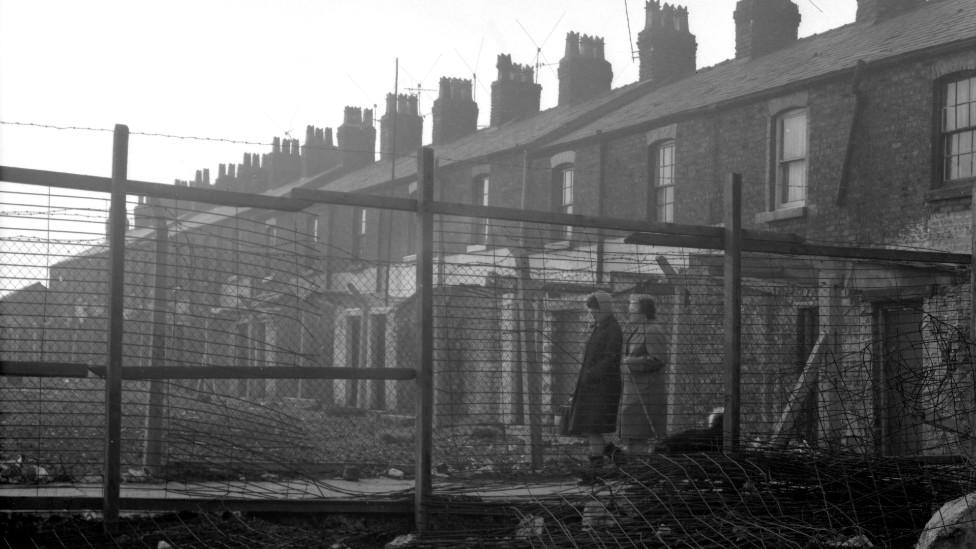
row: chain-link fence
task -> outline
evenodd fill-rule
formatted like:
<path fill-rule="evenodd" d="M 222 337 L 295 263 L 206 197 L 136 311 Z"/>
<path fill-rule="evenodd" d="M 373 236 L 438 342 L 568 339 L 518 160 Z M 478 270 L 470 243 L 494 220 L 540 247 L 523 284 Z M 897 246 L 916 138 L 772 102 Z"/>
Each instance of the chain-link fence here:
<path fill-rule="evenodd" d="M 626 449 L 628 443 L 642 443 L 639 448 L 680 453 L 723 448 L 723 425 L 708 420 L 727 405 L 726 312 L 727 279 L 722 250 L 633 243 L 629 233 L 576 226 L 566 228 L 489 220 L 492 244 L 479 244 L 485 221 L 463 222 L 445 219 L 438 245 L 444 250 L 437 264 L 436 404 L 439 434 L 478 427 L 487 439 L 473 453 L 483 458 L 479 465 L 522 468 L 568 459 L 584 463 L 587 450 L 575 436 L 559 436 L 559 414 L 585 391 L 601 391 L 599 383 L 579 377 L 594 324 L 585 304 L 594 291 L 605 291 L 618 324 L 624 359 L 637 341 L 653 343 L 648 352 L 661 355 L 663 366 L 621 366 L 618 392 L 606 398 L 619 399 L 618 430 L 607 432 L 606 440 Z M 876 456 L 972 456 L 974 373 L 969 354 L 969 267 L 965 264 L 924 262 L 906 252 L 902 260 L 872 259 L 870 251 L 845 250 L 851 258 L 833 257 L 838 250 L 809 246 L 791 255 L 745 251 L 741 261 L 740 435 L 742 448 L 807 451 Z M 631 302 L 652 301 L 656 310 L 650 319 L 628 312 Z"/>
<path fill-rule="evenodd" d="M 430 470 L 435 494 L 452 495 L 480 479 L 496 487 L 479 495 L 514 496 L 498 486 L 535 486 L 576 473 L 594 452 L 584 436 L 598 432 L 629 459 L 720 450 L 728 445 L 726 425 L 736 422 L 740 449 L 808 455 L 919 458 L 973 456 L 974 376 L 969 327 L 972 312 L 970 267 L 961 255 L 833 247 L 783 239 L 754 240 L 741 255 L 740 274 L 730 279 L 724 245 L 713 229 L 634 234 L 640 223 L 542 214 L 515 221 L 509 211 L 441 204 L 430 243 L 418 238 L 420 210 L 412 199 L 248 197 L 216 194 L 212 204 L 172 198 L 139 198 L 125 239 L 122 379 L 121 481 L 163 497 L 338 498 L 403 496 L 425 449 L 417 442 L 425 428 L 432 434 Z M 104 478 L 109 289 L 113 276 L 106 237 L 107 195 L 13 186 L 4 189 L 4 235 L 0 397 L 4 483 L 30 490 L 52 481 L 97 487 Z M 418 382 L 424 321 L 432 323 L 431 395 Z M 591 406 L 610 412 L 600 428 L 573 427 L 562 422 Z M 433 281 L 428 289 L 417 285 L 425 245 L 432 257 Z M 737 353 L 738 398 L 730 400 L 729 344 Z M 418 421 L 417 409 L 426 397 L 433 403 L 431 425 Z M 742 297 L 736 316 L 727 309 L 730 282 Z M 429 318 L 422 317 L 425 295 L 433 301 Z M 601 363 L 603 370 L 585 371 L 585 363 Z M 740 336 L 730 340 L 730 317 Z"/>

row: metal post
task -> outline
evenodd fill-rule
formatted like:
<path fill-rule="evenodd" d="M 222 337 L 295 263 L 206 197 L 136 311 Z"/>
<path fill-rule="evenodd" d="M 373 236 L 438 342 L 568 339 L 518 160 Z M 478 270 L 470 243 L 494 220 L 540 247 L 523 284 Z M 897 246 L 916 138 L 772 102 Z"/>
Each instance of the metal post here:
<path fill-rule="evenodd" d="M 155 250 L 152 342 L 151 363 L 153 367 L 165 366 L 165 323 L 166 309 L 170 296 L 170 285 L 168 279 L 168 224 L 163 207 L 154 204 L 152 211 L 155 218 L 155 227 L 156 235 Z M 152 379 L 149 383 L 149 402 L 146 421 L 146 440 L 143 459 L 144 466 L 150 469 L 154 475 L 158 474 L 162 461 L 162 413 L 164 397 L 162 380 Z"/>
<path fill-rule="evenodd" d="M 971 301 L 969 335 L 969 356 L 971 361 L 976 355 L 976 186 L 973 186 L 971 198 L 971 250 L 972 258 L 970 268 L 970 297 Z M 972 437 L 968 437 L 968 443 L 963 443 L 964 439 L 960 435 L 960 445 L 970 460 L 976 458 L 976 441 Z M 976 413 L 971 411 L 967 417 L 962 414 L 957 414 L 958 420 L 969 419 L 969 425 L 973 425 L 973 420 L 976 420 Z"/>
<path fill-rule="evenodd" d="M 434 160 L 432 147 L 422 147 L 418 154 L 418 208 L 416 221 L 420 228 L 418 232 L 416 289 L 418 297 L 419 355 L 417 382 L 416 444 L 415 497 L 415 527 L 421 535 L 427 528 L 427 503 L 432 492 L 431 479 L 433 409 L 433 231 L 434 219 L 430 206 L 433 199 L 433 172 Z"/>
<path fill-rule="evenodd" d="M 973 186 L 971 197 L 971 250 L 972 258 L 970 267 L 971 271 L 970 275 L 970 290 L 971 304 L 969 334 L 969 339 L 972 350 L 976 351 L 976 186 Z M 970 355 L 976 357 L 976 352 Z"/>
<path fill-rule="evenodd" d="M 122 368 L 124 289 L 124 259 L 125 235 L 127 223 L 126 210 L 125 182 L 127 178 L 127 161 L 129 129 L 124 125 L 116 125 L 114 130 L 111 196 L 109 219 L 109 234 L 110 272 L 108 304 L 109 320 L 107 369 L 105 379 L 105 396 L 106 426 L 103 487 L 103 512 L 104 524 L 107 529 L 113 529 L 118 523 L 121 474 L 120 467 L 121 432 Z"/>
<path fill-rule="evenodd" d="M 725 378 L 725 406 L 723 422 L 724 448 L 725 452 L 735 452 L 739 449 L 740 427 L 741 335 L 741 257 L 742 243 L 741 220 L 741 175 L 733 172 L 729 178 L 725 193 L 725 220 L 724 298 Z"/>
<path fill-rule="evenodd" d="M 524 361 L 527 375 L 527 388 L 528 394 L 531 465 L 534 470 L 542 469 L 544 458 L 542 427 L 542 407 L 543 375 L 537 334 L 541 333 L 541 317 L 535 313 L 535 306 L 530 304 L 530 296 L 529 291 L 532 286 L 524 223 L 521 223 L 519 232 L 520 240 L 516 258 L 518 280 L 515 312 L 518 330 L 519 361 Z M 527 148 L 523 153 L 522 176 L 522 191 L 520 199 L 520 208 L 525 211 L 527 204 L 527 190 L 529 174 L 529 156 Z"/>

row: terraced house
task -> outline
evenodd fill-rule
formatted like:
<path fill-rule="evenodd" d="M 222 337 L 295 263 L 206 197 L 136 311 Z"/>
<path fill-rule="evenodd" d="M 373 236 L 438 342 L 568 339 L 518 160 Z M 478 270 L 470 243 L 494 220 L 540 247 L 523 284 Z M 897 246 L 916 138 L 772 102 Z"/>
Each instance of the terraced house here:
<path fill-rule="evenodd" d="M 741 173 L 744 228 L 834 244 L 969 253 L 972 241 L 971 187 L 976 177 L 976 4 L 969 0 L 858 0 L 856 22 L 816 35 L 798 39 L 799 11 L 792 0 L 738 0 L 735 12 L 735 58 L 699 69 L 687 9 L 650 0 L 639 36 L 640 80 L 612 90 L 612 68 L 603 56 L 604 38 L 569 32 L 559 68 L 559 104 L 543 111 L 532 68 L 499 54 L 497 79 L 491 84 L 491 127 L 478 130 L 470 80 L 443 78 L 432 113 L 436 201 L 702 227 L 723 224 L 728 173 Z M 548 425 L 556 407 L 569 397 L 585 332 L 579 300 L 598 286 L 622 297 L 634 290 L 658 295 L 661 320 L 669 327 L 668 410 L 655 424 L 670 432 L 686 428 L 722 401 L 720 342 L 710 341 L 721 329 L 721 286 L 709 287 L 717 266 L 714 253 L 632 244 L 626 232 L 444 215 L 435 227 L 437 264 L 435 410 L 441 425 L 476 422 L 521 425 L 537 410 Z M 968 452 L 974 428 L 972 363 L 965 358 L 972 290 L 968 275 L 949 265 L 783 260 L 744 267 L 743 324 L 763 327 L 744 334 L 743 433 L 769 436 L 813 352 L 825 365 L 808 386 L 806 427 L 796 427 L 809 444 L 895 454 Z M 414 367 L 416 222 L 412 212 L 332 205 L 312 205 L 294 213 L 196 206 L 167 222 L 168 237 L 186 264 L 168 275 L 184 295 L 183 341 L 173 340 L 187 362 Z M 203 173 L 191 184 L 284 197 L 297 188 L 417 198 L 417 159 L 423 124 L 414 96 L 389 96 L 381 121 L 379 161 L 373 161 L 376 135 L 372 111 L 347 108 L 334 145 L 331 130 L 309 129 L 304 143 L 277 140 L 272 152 L 221 169 L 213 185 Z M 216 389 L 250 397 L 308 397 L 333 405 L 412 412 L 412 386 L 390 381 L 252 381 Z M 132 244 L 151 250 L 158 227 L 153 214 L 176 204 L 146 203 L 137 208 Z M 73 277 L 66 273 L 48 292 L 65 291 Z M 132 305 L 149 321 L 153 307 Z M 952 398 L 936 399 L 951 380 Z"/>

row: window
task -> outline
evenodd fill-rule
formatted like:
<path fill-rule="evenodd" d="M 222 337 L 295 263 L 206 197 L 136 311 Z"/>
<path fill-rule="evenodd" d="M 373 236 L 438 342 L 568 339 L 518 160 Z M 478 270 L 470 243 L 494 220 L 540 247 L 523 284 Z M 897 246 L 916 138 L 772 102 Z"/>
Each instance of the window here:
<path fill-rule="evenodd" d="M 307 232 L 311 238 L 311 242 L 319 242 L 319 219 L 318 215 L 310 214 L 307 218 L 308 225 L 307 228 Z"/>
<path fill-rule="evenodd" d="M 417 254 L 417 242 L 418 238 L 417 223 L 415 216 L 408 214 L 404 217 L 406 226 L 406 244 L 405 249 L 407 256 Z M 418 190 L 416 181 L 408 184 L 408 199 L 418 200 Z"/>
<path fill-rule="evenodd" d="M 271 249 L 277 246 L 279 242 L 279 238 L 278 228 L 273 220 L 271 224 L 265 228 L 265 233 L 266 243 Z"/>
<path fill-rule="evenodd" d="M 486 174 L 475 178 L 473 182 L 472 197 L 472 204 L 480 206 L 489 206 L 489 178 Z M 472 234 L 471 243 L 475 245 L 487 245 L 489 225 L 487 218 L 474 218 L 472 225 Z"/>
<path fill-rule="evenodd" d="M 674 151 L 675 145 L 673 140 L 668 140 L 652 146 L 650 154 L 651 162 L 651 188 L 649 194 L 649 201 L 648 212 L 654 212 L 655 220 L 659 222 L 674 222 Z"/>
<path fill-rule="evenodd" d="M 783 113 L 775 119 L 775 135 L 776 141 L 774 175 L 774 209 L 790 208 L 804 205 L 807 191 L 807 109 L 796 109 Z"/>
<path fill-rule="evenodd" d="M 566 164 L 555 167 L 553 171 L 552 194 L 552 200 L 553 210 L 560 213 L 570 214 L 574 213 L 574 167 L 570 164 Z M 560 226 L 554 228 L 552 238 L 555 240 L 570 240 L 572 236 L 572 226 Z"/>
<path fill-rule="evenodd" d="M 953 79 L 945 84 L 941 127 L 942 147 L 944 157 L 943 176 L 944 181 L 949 182 L 976 177 L 976 75 L 970 74 L 968 76 Z"/>
<path fill-rule="evenodd" d="M 365 244 L 365 239 L 367 232 L 367 223 L 366 210 L 363 208 L 356 208 L 354 212 L 353 218 L 351 254 L 353 258 L 360 258 L 363 253 L 363 248 Z"/>

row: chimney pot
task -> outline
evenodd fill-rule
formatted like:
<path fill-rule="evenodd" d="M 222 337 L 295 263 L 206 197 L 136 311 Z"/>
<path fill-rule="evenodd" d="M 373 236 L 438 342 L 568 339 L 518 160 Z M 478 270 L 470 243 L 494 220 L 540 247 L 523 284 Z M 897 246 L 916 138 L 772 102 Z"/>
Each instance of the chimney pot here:
<path fill-rule="evenodd" d="M 857 9 L 855 18 L 857 22 L 867 21 L 868 22 L 875 22 L 887 19 L 916 8 L 922 4 L 927 0 L 857 0 Z"/>
<path fill-rule="evenodd" d="M 739 0 L 734 13 L 736 32 L 736 58 L 755 58 L 784 48 L 797 41 L 800 15 L 797 5 L 791 0 Z"/>
<path fill-rule="evenodd" d="M 434 146 L 450 142 L 469 134 L 474 133 L 477 129 L 478 107 L 471 96 L 471 81 L 457 78 L 450 78 L 442 77 L 439 82 L 440 94 L 433 104 L 431 112 L 432 118 L 432 138 Z"/>
<path fill-rule="evenodd" d="M 525 118 L 539 112 L 539 106 L 541 91 L 541 86 L 533 81 L 533 72 L 531 68 L 512 63 L 510 54 L 499 54 L 497 63 L 498 71 L 498 78 L 491 86 L 491 111 L 490 118 L 492 128 L 510 121 Z"/>
<path fill-rule="evenodd" d="M 644 29 L 639 32 L 637 43 L 640 60 L 640 80 L 655 82 L 662 85 L 695 73 L 697 45 L 694 35 L 688 31 L 688 9 L 665 3 L 663 7 L 658 0 L 651 0 L 645 3 L 646 15 L 646 24 Z"/>
<path fill-rule="evenodd" d="M 602 57 L 603 43 L 602 38 L 570 32 L 567 36 L 567 55 L 559 62 L 559 106 L 578 103 L 610 91 L 612 79 L 612 70 L 610 64 Z M 578 45 L 575 49 L 568 46 L 574 41 Z"/>
<path fill-rule="evenodd" d="M 580 38 L 578 33 L 577 33 L 571 31 L 567 32 L 564 57 L 571 57 L 578 56 L 580 52 Z"/>

